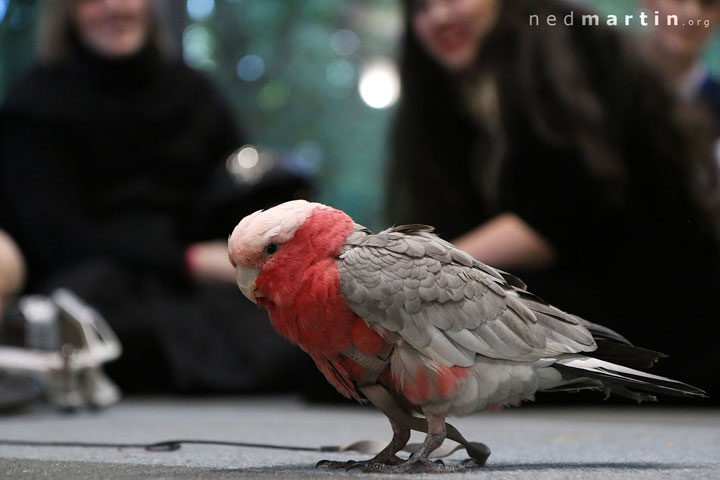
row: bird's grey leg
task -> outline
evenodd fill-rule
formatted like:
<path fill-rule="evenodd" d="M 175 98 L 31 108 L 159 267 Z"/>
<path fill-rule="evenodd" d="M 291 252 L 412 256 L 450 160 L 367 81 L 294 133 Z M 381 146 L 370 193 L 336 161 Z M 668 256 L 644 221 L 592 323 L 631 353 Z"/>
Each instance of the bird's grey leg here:
<path fill-rule="evenodd" d="M 428 432 L 420 450 L 414 453 L 405 461 L 399 464 L 394 465 L 382 464 L 371 464 L 364 466 L 363 471 L 368 472 L 391 473 L 403 473 L 408 472 L 414 469 L 422 469 L 431 473 L 448 473 L 465 471 L 464 467 L 460 465 L 452 466 L 446 466 L 439 459 L 436 463 L 427 457 L 442 444 L 446 436 L 445 413 L 432 412 L 425 408 L 422 409 L 428 423 Z"/>
<path fill-rule="evenodd" d="M 395 454 L 400 451 L 408 443 L 410 436 L 410 430 L 402 427 L 389 418 L 393 432 L 393 437 L 389 444 L 379 453 L 374 457 L 368 460 L 360 461 L 349 460 L 344 462 L 338 461 L 323 460 L 317 463 L 315 467 L 326 466 L 331 469 L 341 469 L 364 468 L 370 465 L 399 465 L 404 461 Z"/>
<path fill-rule="evenodd" d="M 390 420 L 393 432 L 393 437 L 390 443 L 379 453 L 375 457 L 368 462 L 373 463 L 380 463 L 388 465 L 395 464 L 400 464 L 403 460 L 396 456 L 396 453 L 403 449 L 407 444 L 410 438 L 410 430 L 399 425 L 392 420 Z"/>

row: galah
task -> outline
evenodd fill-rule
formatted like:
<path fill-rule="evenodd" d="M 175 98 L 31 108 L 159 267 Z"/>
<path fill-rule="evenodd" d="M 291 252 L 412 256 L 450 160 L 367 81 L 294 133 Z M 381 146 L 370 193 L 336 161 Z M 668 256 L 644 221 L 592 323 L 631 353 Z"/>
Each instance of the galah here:
<path fill-rule="evenodd" d="M 482 263 L 432 233 L 432 227 L 413 225 L 394 227 L 376 234 L 357 224 L 342 211 L 317 203 L 297 199 L 245 217 L 235 228 L 229 240 L 229 257 L 237 272 L 237 282 L 244 295 L 268 311 L 273 328 L 310 355 L 327 380 L 343 395 L 363 402 L 362 386 L 375 383 L 387 390 L 405 413 L 421 413 L 427 421 L 427 434 L 421 448 L 405 460 L 395 455 L 408 443 L 410 428 L 391 416 L 393 439 L 375 458 L 361 462 L 319 462 L 332 468 L 355 467 L 378 472 L 404 472 L 418 468 L 433 472 L 461 470 L 463 465 L 446 466 L 427 458 L 447 436 L 445 418 L 532 400 L 535 391 L 596 389 L 641 401 L 654 399 L 652 392 L 686 396 L 703 396 L 703 391 L 684 383 L 636 370 L 653 364 L 661 354 L 635 347 L 616 332 L 555 308 L 527 291 L 525 284 L 516 277 Z"/>

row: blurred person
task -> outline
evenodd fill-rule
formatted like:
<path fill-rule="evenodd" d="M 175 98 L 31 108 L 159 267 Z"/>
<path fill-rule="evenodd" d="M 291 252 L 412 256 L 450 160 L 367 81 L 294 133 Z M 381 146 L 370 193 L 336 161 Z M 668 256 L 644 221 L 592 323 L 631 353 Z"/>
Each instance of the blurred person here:
<path fill-rule="evenodd" d="M 225 102 L 208 80 L 176 59 L 157 4 L 148 0 L 53 0 L 45 2 L 40 19 L 38 50 L 39 63 L 10 90 L 0 111 L 0 186 L 14 233 L 28 258 L 30 290 L 40 292 L 67 286 L 101 311 L 121 339 L 125 354 L 107 370 L 126 391 L 249 391 L 297 388 L 303 379 L 305 358 L 275 334 L 261 312 L 243 300 L 234 283 L 234 271 L 227 257 L 227 236 L 242 215 L 287 199 L 304 184 L 295 177 L 278 175 L 260 183 L 238 184 L 229 174 L 224 161 L 244 142 Z"/>
<path fill-rule="evenodd" d="M 682 97 L 705 105 L 720 123 L 720 82 L 713 78 L 704 64 L 701 57 L 710 40 L 717 31 L 720 24 L 720 0 L 644 0 L 644 6 L 653 16 L 657 14 L 660 20 L 658 25 L 653 27 L 648 38 L 648 49 L 651 56 L 661 68 Z M 677 18 L 678 25 L 668 24 L 667 18 Z"/>
<path fill-rule="evenodd" d="M 438 233 L 484 262 L 519 274 L 536 294 L 566 310 L 625 332 L 629 339 L 673 356 L 656 373 L 678 376 L 719 394 L 720 354 L 706 330 L 712 328 L 720 285 L 720 248 L 718 244 L 717 174 L 709 135 L 684 112 L 635 47 L 610 26 L 562 26 L 562 20 L 573 11 L 576 19 L 585 13 L 578 5 L 551 0 L 405 0 L 405 31 L 400 68 L 403 93 L 391 133 L 392 159 L 388 174 L 387 213 L 390 223 L 424 223 L 435 226 Z M 556 26 L 530 26 L 530 15 L 559 18 Z"/>

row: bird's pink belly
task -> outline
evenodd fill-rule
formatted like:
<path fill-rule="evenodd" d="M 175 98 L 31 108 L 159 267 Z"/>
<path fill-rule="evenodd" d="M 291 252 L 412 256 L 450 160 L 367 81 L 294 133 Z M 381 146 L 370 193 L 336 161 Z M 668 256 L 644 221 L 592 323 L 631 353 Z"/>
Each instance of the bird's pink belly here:
<path fill-rule="evenodd" d="M 478 357 L 472 367 L 447 367 L 439 364 L 408 348 L 396 348 L 391 359 L 391 368 L 382 378 L 383 383 L 394 390 L 411 405 L 416 407 L 431 405 L 452 415 L 466 415 L 489 407 L 513 404 L 525 399 L 530 399 L 538 387 L 538 378 L 532 364 Z"/>
<path fill-rule="evenodd" d="M 420 405 L 435 402 L 443 402 L 453 397 L 462 381 L 468 376 L 468 369 L 463 367 L 447 367 L 439 366 L 437 370 L 427 370 L 423 368 L 416 368 L 411 381 L 406 381 L 401 384 L 396 381 L 394 386 L 397 390 L 401 391 L 403 395 L 411 404 Z"/>
<path fill-rule="evenodd" d="M 453 397 L 464 380 L 468 377 L 470 369 L 458 366 L 447 367 L 428 360 L 411 351 L 399 347 L 393 354 L 391 361 L 391 367 L 383 376 L 381 380 L 389 387 L 406 399 L 411 405 L 422 405 L 430 403 L 445 402 Z"/>

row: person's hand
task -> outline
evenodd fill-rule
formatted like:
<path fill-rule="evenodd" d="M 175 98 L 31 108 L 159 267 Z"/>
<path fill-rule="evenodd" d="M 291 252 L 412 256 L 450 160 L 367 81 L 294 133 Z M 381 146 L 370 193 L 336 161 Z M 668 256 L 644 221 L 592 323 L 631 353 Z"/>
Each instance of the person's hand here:
<path fill-rule="evenodd" d="M 199 281 L 208 282 L 235 283 L 235 270 L 229 260 L 227 242 L 218 240 L 193 244 L 187 249 L 186 256 L 188 270 L 193 278 Z"/>
<path fill-rule="evenodd" d="M 5 298 L 13 295 L 19 292 L 23 287 L 26 274 L 25 262 L 22 253 L 12 238 L 2 230 L 0 230 L 0 303 Z"/>

